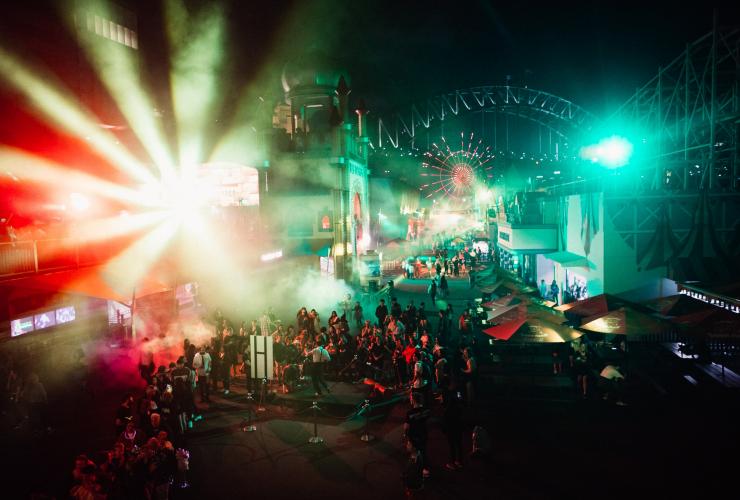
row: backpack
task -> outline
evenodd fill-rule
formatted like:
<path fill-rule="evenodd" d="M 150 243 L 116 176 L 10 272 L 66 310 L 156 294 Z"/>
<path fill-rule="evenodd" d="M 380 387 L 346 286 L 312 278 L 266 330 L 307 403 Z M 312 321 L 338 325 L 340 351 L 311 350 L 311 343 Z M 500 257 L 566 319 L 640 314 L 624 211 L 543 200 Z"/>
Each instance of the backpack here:
<path fill-rule="evenodd" d="M 479 458 L 485 456 L 490 452 L 491 444 L 489 435 L 485 428 L 481 426 L 475 426 L 472 435 L 472 443 L 473 447 L 472 456 Z"/>

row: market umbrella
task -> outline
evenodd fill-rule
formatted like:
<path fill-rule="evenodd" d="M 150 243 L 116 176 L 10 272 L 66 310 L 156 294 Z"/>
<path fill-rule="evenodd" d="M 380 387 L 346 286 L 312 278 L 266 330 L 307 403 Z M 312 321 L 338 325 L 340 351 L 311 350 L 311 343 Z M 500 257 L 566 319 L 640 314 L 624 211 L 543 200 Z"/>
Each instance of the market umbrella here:
<path fill-rule="evenodd" d="M 453 244 L 456 244 L 465 243 L 465 241 L 463 238 L 459 237 L 455 237 L 452 241 Z"/>
<path fill-rule="evenodd" d="M 538 292 L 538 288 L 526 284 L 510 280 L 506 279 L 508 280 L 504 280 L 503 286 L 508 289 L 515 293 L 522 294 L 526 294 L 534 292 Z"/>
<path fill-rule="evenodd" d="M 597 317 L 606 314 L 611 311 L 627 305 L 627 302 L 615 296 L 605 294 L 601 294 L 596 296 L 555 307 L 555 309 L 565 313 L 566 318 L 575 323 L 586 323 L 585 318 Z"/>
<path fill-rule="evenodd" d="M 705 312 L 705 311 L 715 309 L 713 306 L 701 301 L 692 298 L 684 294 L 677 294 L 671 296 L 658 298 L 644 303 L 644 305 L 664 316 L 677 317 Z"/>
<path fill-rule="evenodd" d="M 476 283 L 476 287 L 482 292 L 488 294 L 492 293 L 503 284 L 503 279 L 497 282 L 491 283 L 486 282 L 482 284 L 480 283 Z"/>
<path fill-rule="evenodd" d="M 590 317 L 584 319 L 580 328 L 587 331 L 609 334 L 625 335 L 638 334 L 656 334 L 663 333 L 666 329 L 665 325 L 658 319 L 625 306 L 618 309 L 602 314 Z"/>
<path fill-rule="evenodd" d="M 731 339 L 736 339 L 740 338 L 740 316 L 730 311 L 716 307 L 714 307 L 710 314 L 705 314 L 704 318 L 698 318 L 690 324 L 684 324 L 684 326 L 689 332 L 701 335 L 705 334 L 712 338 Z"/>
<path fill-rule="evenodd" d="M 509 305 L 496 307 L 494 309 L 487 311 L 487 320 L 489 321 L 505 314 L 508 312 L 518 308 L 520 306 L 517 304 L 513 305 Z"/>
<path fill-rule="evenodd" d="M 566 326 L 554 323 L 537 318 L 526 318 L 526 317 L 509 321 L 493 327 L 483 330 L 483 332 L 492 337 L 512 343 L 530 344 L 535 343 L 558 343 L 567 342 L 580 337 L 582 333 Z"/>

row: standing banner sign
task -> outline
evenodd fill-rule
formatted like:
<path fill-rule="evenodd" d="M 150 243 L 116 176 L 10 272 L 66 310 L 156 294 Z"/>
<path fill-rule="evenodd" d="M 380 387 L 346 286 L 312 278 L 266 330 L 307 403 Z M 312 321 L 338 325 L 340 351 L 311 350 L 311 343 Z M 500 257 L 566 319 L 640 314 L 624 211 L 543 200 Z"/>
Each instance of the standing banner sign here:
<path fill-rule="evenodd" d="M 251 369 L 250 374 L 252 379 L 262 379 L 273 380 L 273 340 L 271 336 L 254 335 L 250 335 L 250 355 Z"/>

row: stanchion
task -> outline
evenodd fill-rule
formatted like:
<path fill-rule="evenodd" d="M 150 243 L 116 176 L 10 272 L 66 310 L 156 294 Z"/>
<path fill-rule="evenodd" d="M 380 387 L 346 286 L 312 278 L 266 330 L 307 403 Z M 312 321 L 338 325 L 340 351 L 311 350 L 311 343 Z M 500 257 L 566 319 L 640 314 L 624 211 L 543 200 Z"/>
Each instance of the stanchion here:
<path fill-rule="evenodd" d="M 319 437 L 317 433 L 317 413 L 320 409 L 317 401 L 313 401 L 312 407 L 311 408 L 313 411 L 314 435 L 309 439 L 309 443 L 314 444 L 322 443 L 324 441 L 323 438 Z"/>
<path fill-rule="evenodd" d="M 256 410 L 258 412 L 265 412 L 266 408 L 263 406 L 263 402 L 264 402 L 267 384 L 267 379 L 263 377 L 262 381 L 262 385 L 260 395 L 260 400 L 258 406 Z"/>
<path fill-rule="evenodd" d="M 363 412 L 365 417 L 365 424 L 364 428 L 363 433 L 359 439 L 364 442 L 369 442 L 375 439 L 373 435 L 369 433 L 368 429 L 369 427 L 369 417 L 371 406 L 369 399 L 365 401 L 360 411 Z"/>
<path fill-rule="evenodd" d="M 252 422 L 252 416 L 254 404 L 254 400 L 251 392 L 247 392 L 247 420 L 242 428 L 242 432 L 252 432 L 256 430 L 256 426 Z"/>

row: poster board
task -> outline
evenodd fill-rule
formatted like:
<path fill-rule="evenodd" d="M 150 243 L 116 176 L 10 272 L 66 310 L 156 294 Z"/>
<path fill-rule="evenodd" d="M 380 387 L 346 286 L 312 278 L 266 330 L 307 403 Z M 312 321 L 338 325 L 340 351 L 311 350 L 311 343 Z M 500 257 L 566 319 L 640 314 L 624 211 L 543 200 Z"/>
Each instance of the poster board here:
<path fill-rule="evenodd" d="M 271 336 L 254 335 L 250 335 L 250 374 L 252 379 L 262 379 L 273 380 L 273 340 Z"/>

